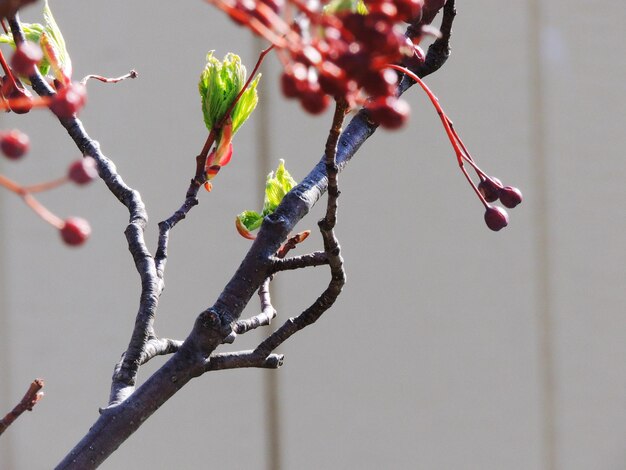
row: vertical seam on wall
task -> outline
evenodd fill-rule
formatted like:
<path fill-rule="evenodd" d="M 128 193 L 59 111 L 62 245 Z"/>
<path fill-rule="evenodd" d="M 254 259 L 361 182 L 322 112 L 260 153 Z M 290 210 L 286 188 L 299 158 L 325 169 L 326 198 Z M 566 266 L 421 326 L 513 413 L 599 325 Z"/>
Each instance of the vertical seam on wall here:
<path fill-rule="evenodd" d="M 546 147 L 547 124 L 545 98 L 545 75 L 543 75 L 541 41 L 543 22 L 541 0 L 529 0 L 529 15 L 530 77 L 530 99 L 529 126 L 531 134 L 531 148 L 533 152 L 532 169 L 531 173 L 535 189 L 534 225 L 535 231 L 534 249 L 535 253 L 535 288 L 538 335 L 538 364 L 541 410 L 541 437 L 543 466 L 545 470 L 557 470 L 556 424 L 555 356 L 553 346 L 554 328 L 552 310 L 552 297 L 550 247 L 550 224 L 548 200 L 548 167 Z"/>
<path fill-rule="evenodd" d="M 0 413 L 4 414 L 13 406 L 11 403 L 11 373 L 10 330 L 8 318 L 8 311 L 6 281 L 6 262 L 0 263 L 0 397 L 5 397 L 0 403 Z M 5 452 L 0 453 L 0 468 L 14 468 L 14 453 L 13 440 L 9 431 L 2 436 Z M 0 227 L 7 227 L 6 226 L 4 214 L 4 202 L 5 192 L 3 188 L 0 188 Z M 0 257 L 3 261 L 7 259 L 6 253 L 5 230 L 0 228 Z"/>
<path fill-rule="evenodd" d="M 277 370 L 262 370 L 263 378 L 265 415 L 266 457 L 266 469 L 271 470 L 280 470 L 281 466 L 280 417 L 279 384 L 279 376 Z M 265 190 L 265 179 L 258 176 L 268 174 L 271 170 L 271 150 L 270 129 L 271 99 L 267 86 L 268 81 L 261 82 L 260 97 L 254 117 L 256 136 L 256 142 L 257 170 L 255 174 L 258 184 L 257 193 L 263 197 Z M 253 39 L 253 51 L 260 51 L 268 45 L 258 38 Z M 270 287 L 271 294 L 275 301 L 278 291 L 275 280 Z M 263 199 L 260 199 L 259 205 L 263 205 Z"/>

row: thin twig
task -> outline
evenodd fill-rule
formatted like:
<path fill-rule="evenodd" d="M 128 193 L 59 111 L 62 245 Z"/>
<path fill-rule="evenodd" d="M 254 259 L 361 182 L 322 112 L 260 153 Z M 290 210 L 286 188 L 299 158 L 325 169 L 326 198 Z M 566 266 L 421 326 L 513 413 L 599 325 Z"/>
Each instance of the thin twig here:
<path fill-rule="evenodd" d="M 268 277 L 259 288 L 258 293 L 261 304 L 261 313 L 250 318 L 237 321 L 232 330 L 238 335 L 246 333 L 246 332 L 257 328 L 261 326 L 268 326 L 276 316 L 277 312 L 273 307 L 271 301 L 269 289 L 269 285 L 271 281 L 271 277 Z"/>
<path fill-rule="evenodd" d="M 93 79 L 106 83 L 114 84 L 127 79 L 134 79 L 138 77 L 136 70 L 131 70 L 130 72 L 124 75 L 114 78 L 110 78 L 94 74 L 87 75 L 82 79 L 80 81 L 81 84 L 84 85 L 86 84 L 88 80 Z"/>
<path fill-rule="evenodd" d="M 17 419 L 26 411 L 32 411 L 33 407 L 43 398 L 44 394 L 41 390 L 44 386 L 44 381 L 41 379 L 35 379 L 30 385 L 26 393 L 20 401 L 0 422 L 0 435 Z"/>
<path fill-rule="evenodd" d="M 290 270 L 327 265 L 329 262 L 326 252 L 321 251 L 283 259 L 278 259 L 274 260 L 273 273 Z"/>
<path fill-rule="evenodd" d="M 274 350 L 287 339 L 301 329 L 315 322 L 326 311 L 332 306 L 342 290 L 345 280 L 345 274 L 339 243 L 333 231 L 336 223 L 339 193 L 337 180 L 338 174 L 338 168 L 336 158 L 338 141 L 341 134 L 341 129 L 347 108 L 347 104 L 343 101 L 337 101 L 332 126 L 327 140 L 324 160 L 328 182 L 328 193 L 327 208 L 325 216 L 318 224 L 323 238 L 325 253 L 331 272 L 331 280 L 328 286 L 316 301 L 296 318 L 290 318 L 279 328 L 267 338 L 254 351 L 261 356 L 267 355 Z"/>
<path fill-rule="evenodd" d="M 220 353 L 212 355 L 205 363 L 205 372 L 211 371 L 238 368 L 251 368 L 249 367 L 276 369 L 282 366 L 284 358 L 283 354 L 271 354 L 262 356 L 251 350 L 230 353 Z"/>

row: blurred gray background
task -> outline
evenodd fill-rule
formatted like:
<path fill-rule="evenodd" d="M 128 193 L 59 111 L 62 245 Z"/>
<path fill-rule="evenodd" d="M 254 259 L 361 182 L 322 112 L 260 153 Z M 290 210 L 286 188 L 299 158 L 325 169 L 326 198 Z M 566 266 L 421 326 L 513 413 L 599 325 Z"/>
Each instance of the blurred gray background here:
<path fill-rule="evenodd" d="M 525 203 L 511 213 L 510 227 L 496 234 L 484 227 L 482 208 L 463 179 L 439 121 L 425 95 L 415 88 L 406 95 L 412 106 L 411 123 L 400 132 L 380 132 L 368 141 L 340 179 L 342 191 L 338 235 L 344 249 L 348 282 L 336 308 L 280 348 L 287 358 L 280 371 L 239 370 L 208 374 L 192 382 L 162 408 L 106 462 L 103 468 L 345 469 L 616 470 L 626 468 L 626 262 L 624 205 L 626 172 L 624 119 L 626 67 L 624 57 L 626 6 L 623 0 L 459 1 L 451 60 L 439 73 L 427 79 L 483 170 L 524 191 Z M 35 376 L 46 379 L 45 399 L 0 438 L 0 469 L 45 469 L 55 465 L 89 428 L 107 398 L 112 367 L 127 344 L 138 302 L 139 284 L 123 235 L 128 212 L 98 183 L 84 189 L 68 186 L 40 197 L 59 216 L 79 215 L 90 220 L 94 234 L 85 248 L 70 249 L 12 193 L 0 191 L 0 413 L 10 410 Z M 146 238 L 154 250 L 157 224 L 179 206 L 205 136 L 196 87 L 207 50 L 238 52 L 251 69 L 262 45 L 208 4 L 198 0 L 184 3 L 54 0 L 51 5 L 72 54 L 76 79 L 93 72 L 114 77 L 137 68 L 140 78 L 117 85 L 89 84 L 89 102 L 81 116 L 90 135 L 99 141 L 128 183 L 142 192 L 152 220 Z M 184 339 L 196 315 L 215 300 L 250 245 L 235 233 L 233 218 L 244 209 L 259 209 L 264 176 L 283 157 L 296 180 L 302 178 L 321 156 L 331 114 L 312 118 L 281 98 L 277 85 L 278 62 L 274 56 L 263 65 L 262 107 L 237 135 L 233 160 L 215 181 L 214 192 L 201 194 L 201 203 L 174 232 L 156 331 L 164 336 Z M 2 128 L 18 127 L 31 134 L 32 152 L 20 163 L 0 161 L 1 173 L 26 184 L 60 176 L 79 153 L 48 112 L 34 112 L 26 117 L 3 115 Z M 278 276 L 273 293 L 280 320 L 296 314 L 314 300 L 329 279 L 325 268 Z M 41 1 L 22 13 L 24 20 L 39 21 Z M 263 332 L 238 339 L 237 348 L 252 347 Z M 315 229 L 321 206 L 299 226 Z M 317 235 L 298 250 L 313 251 L 321 246 Z M 143 378 L 163 361 L 157 359 L 142 371 Z M 257 312 L 256 298 L 246 313 Z"/>

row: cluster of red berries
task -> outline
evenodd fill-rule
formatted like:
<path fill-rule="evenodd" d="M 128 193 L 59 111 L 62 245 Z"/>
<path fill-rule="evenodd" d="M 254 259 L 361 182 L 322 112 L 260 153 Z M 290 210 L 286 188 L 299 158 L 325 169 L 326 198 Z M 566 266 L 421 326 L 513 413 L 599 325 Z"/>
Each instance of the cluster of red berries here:
<path fill-rule="evenodd" d="M 78 185 L 84 185 L 94 180 L 98 175 L 96 160 L 91 157 L 83 157 L 70 164 L 64 177 L 48 182 L 26 187 L 20 185 L 0 174 L 0 185 L 22 197 L 27 204 L 44 220 L 58 229 L 63 241 L 70 246 L 77 246 L 82 244 L 90 237 L 91 229 L 88 222 L 82 218 L 72 217 L 62 220 L 53 214 L 34 198 L 33 194 L 55 188 L 70 181 Z M 0 132 L 0 149 L 7 158 L 14 160 L 21 158 L 28 152 L 30 145 L 28 135 L 18 130 Z"/>
<path fill-rule="evenodd" d="M 394 129 L 404 125 L 409 115 L 409 105 L 395 96 L 398 74 L 387 68 L 387 64 L 401 61 L 403 57 L 415 55 L 417 46 L 405 37 L 399 24 L 421 18 L 424 0 L 365 0 L 363 5 L 367 10 L 367 14 L 346 10 L 332 11 L 332 1 L 325 9 L 318 4 L 311 8 L 312 2 L 289 0 L 287 6 L 280 0 L 236 0 L 233 4 L 227 0 L 212 0 L 216 5 L 225 11 L 238 23 L 244 25 L 273 43 L 283 64 L 281 79 L 282 92 L 286 97 L 297 99 L 305 110 L 313 114 L 319 114 L 327 108 L 331 97 L 344 99 L 353 106 L 365 103 L 366 97 L 370 98 L 369 108 L 371 118 L 384 127 Z M 295 18 L 290 23 L 286 18 Z"/>
<path fill-rule="evenodd" d="M 26 41 L 17 46 L 9 65 L 0 51 L 0 63 L 5 73 L 0 82 L 0 108 L 20 114 L 28 113 L 33 107 L 47 107 L 60 118 L 71 118 L 85 105 L 86 93 L 84 85 L 66 80 L 64 84 L 56 80 L 52 84 L 57 92 L 51 97 L 33 97 L 18 77 L 30 77 L 36 72 L 36 68 L 43 58 L 43 54 L 38 45 Z M 71 247 L 83 244 L 89 237 L 91 232 L 90 224 L 82 218 L 72 217 L 62 220 L 52 213 L 34 198 L 33 193 L 48 190 L 70 181 L 82 186 L 98 176 L 95 159 L 86 157 L 72 163 L 68 168 L 66 176 L 53 181 L 28 187 L 23 187 L 0 174 L 0 185 L 21 196 L 28 205 L 43 219 L 58 229 L 62 240 Z M 0 132 L 0 149 L 3 155 L 12 160 L 21 159 L 29 150 L 30 144 L 28 135 L 18 130 Z"/>

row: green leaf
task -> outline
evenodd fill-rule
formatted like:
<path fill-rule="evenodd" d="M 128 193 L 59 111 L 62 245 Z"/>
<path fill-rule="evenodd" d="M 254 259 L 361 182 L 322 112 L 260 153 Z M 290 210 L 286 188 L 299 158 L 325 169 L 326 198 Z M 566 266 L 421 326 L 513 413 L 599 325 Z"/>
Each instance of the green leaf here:
<path fill-rule="evenodd" d="M 291 176 L 284 166 L 284 160 L 281 159 L 275 173 L 271 171 L 267 176 L 265 192 L 263 209 L 261 213 L 254 211 L 245 211 L 237 216 L 237 221 L 249 232 L 253 231 L 260 227 L 265 217 L 273 213 L 281 202 L 284 197 L 297 183 Z"/>
<path fill-rule="evenodd" d="M 273 171 L 267 176 L 263 210 L 263 214 L 267 215 L 274 212 L 284 197 L 297 183 L 291 176 L 284 166 L 284 160 L 280 159 L 275 175 Z"/>
<path fill-rule="evenodd" d="M 263 216 L 255 211 L 245 211 L 240 214 L 237 217 L 243 226 L 249 231 L 255 230 L 260 227 L 263 221 Z"/>
<path fill-rule="evenodd" d="M 51 45 L 54 47 L 58 61 L 57 66 L 65 77 L 70 78 L 72 73 L 72 63 L 62 34 L 53 16 L 48 3 L 48 0 L 45 0 L 43 14 L 45 26 L 45 30 L 50 40 Z M 60 79 L 63 77 L 56 77 Z"/>
<path fill-rule="evenodd" d="M 207 128 L 211 130 L 223 119 L 225 114 L 245 84 L 246 78 L 246 68 L 242 65 L 241 60 L 236 54 L 228 53 L 221 62 L 214 57 L 214 50 L 207 54 L 207 63 L 201 74 L 199 85 L 199 92 L 201 96 L 202 111 Z M 235 106 L 231 114 L 234 134 L 249 117 L 258 102 L 257 85 L 260 78 L 260 73 L 251 83 Z"/>

